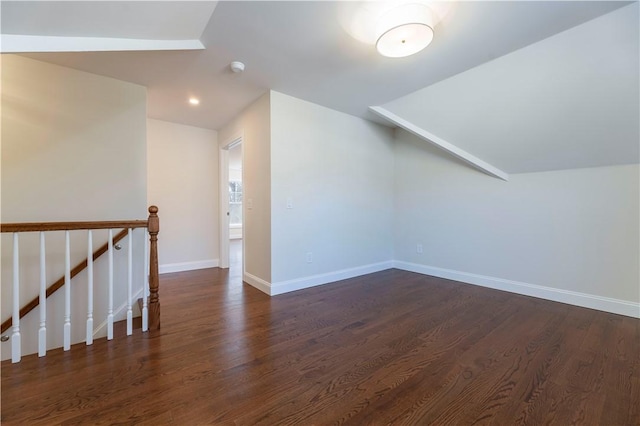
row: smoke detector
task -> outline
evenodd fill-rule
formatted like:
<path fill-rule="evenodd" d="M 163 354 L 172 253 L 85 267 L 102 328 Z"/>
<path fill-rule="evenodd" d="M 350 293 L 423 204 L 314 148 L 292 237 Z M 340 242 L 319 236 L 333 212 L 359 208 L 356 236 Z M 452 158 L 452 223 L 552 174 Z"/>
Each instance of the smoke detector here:
<path fill-rule="evenodd" d="M 233 61 L 230 65 L 231 70 L 235 73 L 239 73 L 243 72 L 245 68 L 245 64 L 241 62 L 237 61 Z"/>

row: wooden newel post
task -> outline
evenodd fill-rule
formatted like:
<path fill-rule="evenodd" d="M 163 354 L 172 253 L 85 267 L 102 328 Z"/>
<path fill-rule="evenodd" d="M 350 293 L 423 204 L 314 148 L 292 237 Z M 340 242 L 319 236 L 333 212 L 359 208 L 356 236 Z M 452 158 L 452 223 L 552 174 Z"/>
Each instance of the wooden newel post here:
<path fill-rule="evenodd" d="M 159 219 L 157 213 L 159 209 L 155 206 L 150 206 L 148 210 L 149 211 L 148 224 L 148 230 L 150 237 L 150 254 L 149 287 L 150 292 L 149 305 L 149 330 L 155 330 L 160 329 L 160 312 L 159 289 L 158 259 L 157 246 L 157 235 L 159 231 Z"/>

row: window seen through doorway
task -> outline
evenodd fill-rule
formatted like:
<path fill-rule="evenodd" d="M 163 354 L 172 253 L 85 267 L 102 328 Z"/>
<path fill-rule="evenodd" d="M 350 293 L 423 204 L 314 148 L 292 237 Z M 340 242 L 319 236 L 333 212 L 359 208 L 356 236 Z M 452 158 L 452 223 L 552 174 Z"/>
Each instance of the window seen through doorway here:
<path fill-rule="evenodd" d="M 242 225 L 242 181 L 229 181 L 229 205 L 230 225 Z"/>

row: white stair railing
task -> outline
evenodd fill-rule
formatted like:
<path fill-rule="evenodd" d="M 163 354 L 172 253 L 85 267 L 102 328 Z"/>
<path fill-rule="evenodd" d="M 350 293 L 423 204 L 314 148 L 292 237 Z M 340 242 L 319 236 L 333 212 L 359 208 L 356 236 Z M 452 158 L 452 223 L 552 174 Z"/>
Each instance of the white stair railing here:
<path fill-rule="evenodd" d="M 21 361 L 21 347 L 20 324 L 20 319 L 19 310 L 20 306 L 19 297 L 20 282 L 19 275 L 20 271 L 19 266 L 19 235 L 15 232 L 13 235 L 13 281 L 12 279 L 13 303 L 13 324 L 11 348 L 12 348 L 12 362 L 15 363 Z"/>
<path fill-rule="evenodd" d="M 64 338 L 63 349 L 66 351 L 70 349 L 71 343 L 71 282 L 70 251 L 70 235 L 68 229 L 65 233 L 65 267 L 64 296 L 65 294 L 64 303 L 64 327 L 63 325 Z"/>
<path fill-rule="evenodd" d="M 72 278 L 86 267 L 87 271 L 87 291 L 86 334 L 83 338 L 87 345 L 92 345 L 94 338 L 94 282 L 94 260 L 106 251 L 108 264 L 106 273 L 107 278 L 106 319 L 107 339 L 113 339 L 114 310 L 114 242 L 113 229 L 122 228 L 127 229 L 116 236 L 117 240 L 128 236 L 126 296 L 126 335 L 133 335 L 133 320 L 134 288 L 134 229 L 143 228 L 144 234 L 144 273 L 140 291 L 143 301 L 141 312 L 143 333 L 159 327 L 158 273 L 149 269 L 158 263 L 157 259 L 149 259 L 149 254 L 157 256 L 157 235 L 159 230 L 156 206 L 149 207 L 150 220 L 136 221 L 40 223 L 1 224 L 3 234 L 10 231 L 13 235 L 12 308 L 12 317 L 2 324 L 3 332 L 11 327 L 11 357 L 12 363 L 20 362 L 23 352 L 24 327 L 21 328 L 21 317 L 27 314 L 30 310 L 39 305 L 39 327 L 33 337 L 37 337 L 37 356 L 46 356 L 48 340 L 47 332 L 52 330 L 47 324 L 47 297 L 59 288 L 64 286 L 64 309 L 62 347 L 65 351 L 70 350 L 72 343 L 72 302 L 79 303 L 72 298 Z M 21 285 L 20 268 L 20 235 L 24 232 L 39 232 L 39 295 L 24 307 L 22 313 L 20 306 Z M 64 277 L 49 288 L 46 287 L 47 258 L 45 232 L 64 230 Z M 71 270 L 71 231 L 86 230 L 87 252 L 87 260 Z M 93 251 L 94 229 L 108 229 L 108 242 L 95 252 Z M 148 299 L 151 294 L 151 285 L 154 289 L 150 307 Z M 148 317 L 151 310 L 155 313 L 153 318 Z M 6 341 L 8 336 L 3 335 L 2 342 Z"/>
<path fill-rule="evenodd" d="M 41 231 L 39 232 L 40 239 L 40 277 L 39 304 L 40 322 L 38 338 L 38 355 L 41 357 L 46 355 L 47 341 L 46 318 L 46 257 L 45 236 L 45 232 Z"/>
<path fill-rule="evenodd" d="M 87 242 L 87 312 L 86 335 L 86 345 L 92 345 L 93 341 L 93 287 L 94 283 L 93 260 L 93 231 L 88 229 Z"/>

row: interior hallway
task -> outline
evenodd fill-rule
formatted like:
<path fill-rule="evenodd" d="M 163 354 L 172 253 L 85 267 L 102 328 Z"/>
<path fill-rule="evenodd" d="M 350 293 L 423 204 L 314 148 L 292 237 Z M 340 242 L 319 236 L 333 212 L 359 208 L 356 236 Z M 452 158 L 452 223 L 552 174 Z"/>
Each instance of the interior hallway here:
<path fill-rule="evenodd" d="M 230 254 L 229 252 L 230 278 L 230 283 L 238 284 L 238 285 L 242 283 L 242 247 L 243 239 L 231 239 L 229 246 Z"/>

